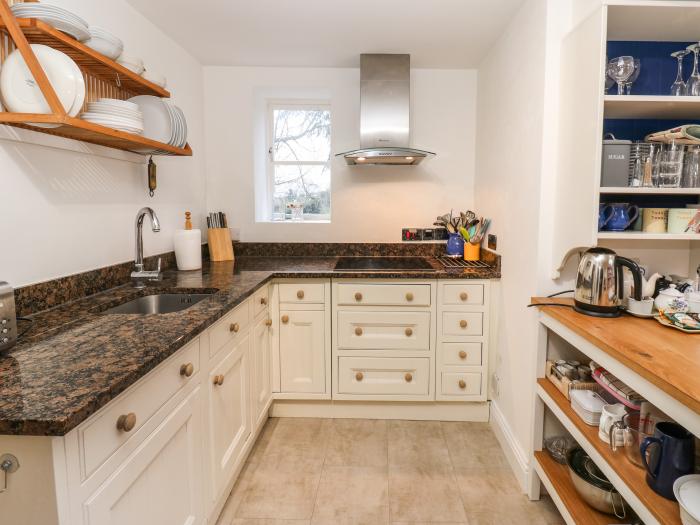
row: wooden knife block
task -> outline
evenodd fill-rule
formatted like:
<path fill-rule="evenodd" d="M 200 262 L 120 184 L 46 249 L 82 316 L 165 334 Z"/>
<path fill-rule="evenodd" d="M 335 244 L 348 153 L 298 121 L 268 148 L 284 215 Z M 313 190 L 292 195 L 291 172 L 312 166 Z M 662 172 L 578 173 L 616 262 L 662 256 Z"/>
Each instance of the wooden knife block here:
<path fill-rule="evenodd" d="M 234 256 L 233 247 L 229 228 L 210 228 L 208 231 L 208 240 L 210 260 L 214 262 L 227 261 L 234 261 Z"/>

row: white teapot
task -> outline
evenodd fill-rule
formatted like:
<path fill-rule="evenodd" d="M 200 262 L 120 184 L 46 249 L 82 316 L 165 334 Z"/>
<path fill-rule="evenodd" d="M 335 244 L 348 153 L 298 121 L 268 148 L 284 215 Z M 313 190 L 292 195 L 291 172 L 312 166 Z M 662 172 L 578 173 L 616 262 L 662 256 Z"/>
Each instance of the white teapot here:
<path fill-rule="evenodd" d="M 671 284 L 669 288 L 660 291 L 658 296 L 655 298 L 654 303 L 656 307 L 659 311 L 682 312 L 688 312 L 689 306 L 684 294 L 677 290 L 675 284 Z"/>

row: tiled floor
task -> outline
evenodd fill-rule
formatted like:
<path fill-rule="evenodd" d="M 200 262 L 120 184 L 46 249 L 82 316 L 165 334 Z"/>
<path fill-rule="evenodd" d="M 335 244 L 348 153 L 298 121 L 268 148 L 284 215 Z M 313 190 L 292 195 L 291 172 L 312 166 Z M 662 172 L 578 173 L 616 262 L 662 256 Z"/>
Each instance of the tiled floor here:
<path fill-rule="evenodd" d="M 438 523 L 480 525 L 551 525 L 564 523 L 550 500 L 531 502 L 522 494 L 491 429 L 484 423 L 467 423 L 373 420 L 269 419 L 223 510 L 218 525 L 269 525 L 342 524 L 353 525 Z"/>

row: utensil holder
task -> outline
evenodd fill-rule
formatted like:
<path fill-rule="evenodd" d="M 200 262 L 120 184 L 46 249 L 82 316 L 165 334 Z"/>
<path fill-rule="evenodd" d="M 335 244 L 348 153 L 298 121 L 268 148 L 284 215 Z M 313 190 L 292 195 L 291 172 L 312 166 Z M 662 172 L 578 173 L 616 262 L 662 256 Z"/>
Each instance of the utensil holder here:
<path fill-rule="evenodd" d="M 481 250 L 480 244 L 473 244 L 469 242 L 464 242 L 464 261 L 480 261 L 480 248 Z"/>
<path fill-rule="evenodd" d="M 234 261 L 234 256 L 233 247 L 229 228 L 210 228 L 208 231 L 208 242 L 209 246 L 210 260 L 214 262 L 229 261 Z"/>

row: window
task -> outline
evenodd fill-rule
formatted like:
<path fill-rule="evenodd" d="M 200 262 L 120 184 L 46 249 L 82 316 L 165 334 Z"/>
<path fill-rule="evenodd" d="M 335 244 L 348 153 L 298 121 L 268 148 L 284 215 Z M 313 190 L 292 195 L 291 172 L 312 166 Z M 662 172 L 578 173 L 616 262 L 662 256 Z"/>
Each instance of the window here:
<path fill-rule="evenodd" d="M 268 118 L 268 202 L 272 221 L 308 220 L 330 222 L 331 128 L 331 114 L 329 105 L 297 102 L 295 103 L 273 103 L 269 105 Z"/>

